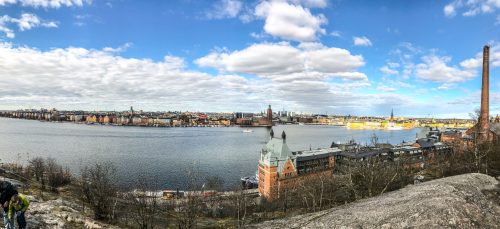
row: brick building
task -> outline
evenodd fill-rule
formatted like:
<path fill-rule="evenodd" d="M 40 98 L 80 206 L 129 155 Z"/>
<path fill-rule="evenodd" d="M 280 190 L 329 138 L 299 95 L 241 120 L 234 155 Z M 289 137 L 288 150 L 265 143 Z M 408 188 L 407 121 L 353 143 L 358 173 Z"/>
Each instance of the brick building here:
<path fill-rule="evenodd" d="M 258 168 L 258 185 L 260 195 L 269 200 L 279 197 L 280 190 L 286 188 L 290 188 L 300 179 L 308 179 L 320 175 L 327 176 L 331 175 L 334 164 L 334 153 L 341 149 L 335 148 L 301 151 L 292 152 L 286 144 L 286 135 L 283 130 L 281 138 L 276 138 L 272 129 L 270 130 L 270 139 L 261 151 Z"/>

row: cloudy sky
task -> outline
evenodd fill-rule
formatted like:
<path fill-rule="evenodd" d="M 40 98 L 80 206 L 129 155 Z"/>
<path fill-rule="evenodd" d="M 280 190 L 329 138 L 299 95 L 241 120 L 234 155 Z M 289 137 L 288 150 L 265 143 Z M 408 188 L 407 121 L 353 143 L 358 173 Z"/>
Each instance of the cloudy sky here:
<path fill-rule="evenodd" d="M 393 107 L 396 115 L 426 117 L 467 117 L 479 104 L 482 46 L 491 44 L 491 108 L 493 115 L 500 112 L 500 39 L 500 0 L 390 1 L 296 0 L 218 0 L 208 1 L 186 0 L 152 1 L 109 0 L 0 0 L 0 109 L 55 107 L 61 109 L 106 110 L 124 110 L 131 106 L 145 110 L 236 111 L 260 112 L 270 103 L 275 109 L 318 113 L 364 115 L 388 115 Z"/>

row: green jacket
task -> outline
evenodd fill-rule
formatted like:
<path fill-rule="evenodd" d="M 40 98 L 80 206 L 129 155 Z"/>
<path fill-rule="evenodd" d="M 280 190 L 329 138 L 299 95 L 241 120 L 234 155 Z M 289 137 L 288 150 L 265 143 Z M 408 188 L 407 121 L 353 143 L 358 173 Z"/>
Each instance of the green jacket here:
<path fill-rule="evenodd" d="M 18 211 L 24 212 L 28 209 L 29 205 L 29 202 L 27 198 L 22 194 L 18 194 L 20 200 L 15 203 L 11 200 L 9 203 L 8 216 L 10 218 L 12 218 L 14 213 Z"/>

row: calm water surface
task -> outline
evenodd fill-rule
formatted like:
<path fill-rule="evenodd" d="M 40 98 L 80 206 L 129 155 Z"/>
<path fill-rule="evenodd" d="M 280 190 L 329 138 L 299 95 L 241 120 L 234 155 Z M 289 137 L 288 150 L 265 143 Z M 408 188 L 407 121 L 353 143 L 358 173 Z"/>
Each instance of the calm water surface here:
<path fill-rule="evenodd" d="M 123 186 L 128 186 L 140 175 L 154 176 L 158 178 L 161 188 L 185 188 L 185 173 L 194 167 L 204 176 L 218 176 L 224 179 L 227 188 L 238 182 L 240 177 L 254 175 L 256 170 L 260 150 L 269 137 L 267 128 L 253 128 L 253 133 L 242 133 L 243 128 L 236 127 L 220 128 L 153 128 L 88 125 L 68 123 L 52 123 L 27 120 L 0 118 L 0 158 L 2 162 L 15 162 L 24 163 L 31 157 L 39 156 L 56 158 L 58 162 L 70 168 L 73 172 L 78 173 L 82 166 L 98 161 L 112 161 L 118 169 L 119 181 Z M 350 139 L 363 143 L 370 142 L 371 136 L 375 133 L 381 142 L 397 143 L 414 140 L 419 129 L 390 131 L 378 130 L 349 130 L 343 127 L 323 126 L 280 125 L 273 128 L 276 136 L 280 136 L 284 129 L 287 135 L 287 142 L 292 151 L 323 147 L 329 147 L 332 141 L 344 142 Z"/>

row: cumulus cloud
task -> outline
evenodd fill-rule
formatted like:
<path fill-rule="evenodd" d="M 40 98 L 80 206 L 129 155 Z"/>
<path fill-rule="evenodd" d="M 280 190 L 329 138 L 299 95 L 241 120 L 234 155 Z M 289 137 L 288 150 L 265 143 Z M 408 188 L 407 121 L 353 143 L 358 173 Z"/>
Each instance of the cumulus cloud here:
<path fill-rule="evenodd" d="M 99 50 L 72 47 L 43 50 L 24 46 L 20 47 L 7 43 L 0 43 L 0 109 L 13 109 L 30 107 L 56 107 L 62 109 L 111 110 L 123 110 L 132 105 L 145 110 L 191 110 L 214 111 L 257 111 L 269 103 L 287 107 L 293 110 L 305 110 L 313 112 L 342 109 L 358 112 L 392 103 L 408 103 L 399 96 L 380 94 L 372 95 L 354 91 L 371 85 L 364 74 L 351 71 L 334 73 L 344 78 L 363 79 L 366 80 L 330 81 L 325 79 L 324 74 L 316 72 L 298 72 L 290 74 L 280 74 L 281 77 L 292 75 L 295 79 L 281 81 L 277 78 L 255 77 L 244 77 L 233 73 L 225 74 L 211 74 L 187 69 L 184 58 L 170 55 L 159 61 L 123 57 L 107 48 Z M 300 77 L 310 73 L 310 77 Z"/>
<path fill-rule="evenodd" d="M 471 79 L 475 77 L 477 73 L 475 69 L 467 68 L 460 69 L 459 67 L 453 66 L 449 66 L 448 64 L 451 60 L 451 58 L 446 56 L 442 57 L 431 54 L 432 55 L 424 56 L 422 58 L 423 63 L 416 65 L 415 73 L 417 77 L 421 79 L 426 80 L 437 82 L 448 83 L 454 83 L 463 82 Z"/>
<path fill-rule="evenodd" d="M 253 74 L 262 74 L 266 75 L 273 74 L 285 74 L 303 71 L 303 65 L 300 50 L 293 47 L 288 44 L 255 44 L 245 49 L 229 53 L 225 51 L 215 51 L 206 56 L 196 60 L 195 62 L 199 65 L 205 67 L 213 67 L 222 71 L 231 72 Z"/>
<path fill-rule="evenodd" d="M 49 106 L 82 106 L 88 108 L 94 106 L 112 107 L 118 104 L 136 103 L 161 105 L 166 103 L 179 106 L 186 102 L 192 106 L 200 105 L 201 101 L 230 102 L 234 99 L 243 99 L 253 83 L 240 76 L 232 75 L 220 75 L 214 76 L 204 73 L 191 71 L 184 69 L 184 59 L 167 55 L 162 62 L 143 59 L 125 58 L 103 50 L 93 50 L 78 48 L 55 49 L 47 51 L 43 51 L 26 47 L 16 47 L 5 43 L 0 45 L 0 100 L 5 105 L 14 104 L 32 104 L 43 105 L 49 103 L 55 103 Z M 259 86 L 253 86 L 251 93 L 259 92 Z M 251 99 L 245 99 L 248 105 L 253 103 Z"/>
<path fill-rule="evenodd" d="M 14 18 L 7 15 L 0 17 L 0 31 L 4 33 L 7 38 L 14 38 L 15 36 L 14 30 L 8 27 L 11 25 L 17 25 L 19 31 L 23 31 L 30 30 L 37 27 L 55 28 L 58 26 L 58 22 L 45 20 L 40 18 L 36 15 L 28 13 L 24 13 L 18 18 Z"/>
<path fill-rule="evenodd" d="M 206 12 L 206 17 L 209 19 L 218 19 L 229 18 L 233 18 L 237 17 L 241 10 L 242 10 L 243 4 L 240 0 L 220 0 L 216 2 L 215 2 L 212 9 Z"/>
<path fill-rule="evenodd" d="M 497 68 L 495 67 L 500 67 L 500 47 L 497 42 L 494 42 L 490 47 L 490 67 Z M 460 65 L 465 68 L 478 68 L 482 66 L 482 58 L 483 53 L 482 52 L 478 52 L 475 56 L 475 57 L 467 59 L 461 62 Z"/>
<path fill-rule="evenodd" d="M 372 46 L 372 43 L 371 42 L 367 37 L 363 36 L 361 37 L 353 37 L 353 41 L 354 45 L 359 46 Z"/>
<path fill-rule="evenodd" d="M 93 0 L 0 0 L 0 6 L 2 6 L 12 4 L 20 4 L 23 6 L 28 6 L 37 8 L 41 7 L 42 8 L 51 8 L 70 7 L 75 6 L 80 7 L 86 4 L 91 4 Z"/>
<path fill-rule="evenodd" d="M 452 17 L 456 15 L 458 10 L 464 9 L 465 10 L 461 15 L 467 17 L 474 16 L 480 14 L 485 14 L 494 12 L 500 8 L 500 0 L 466 0 L 468 1 L 462 0 L 454 0 L 446 5 L 443 9 L 444 14 L 449 17 Z"/>
<path fill-rule="evenodd" d="M 303 41 L 311 41 L 316 40 L 319 35 L 325 34 L 325 30 L 321 26 L 327 23 L 327 20 L 325 16 L 321 14 L 313 15 L 310 10 L 302 5 L 292 2 L 300 2 L 306 5 L 311 5 L 320 6 L 322 1 L 314 1 L 294 1 L 290 2 L 284 1 L 261 1 L 256 7 L 254 12 L 256 17 L 265 20 L 264 31 L 269 34 L 286 40 Z"/>
<path fill-rule="evenodd" d="M 231 52 L 225 50 L 215 51 L 206 56 L 195 61 L 199 66 L 216 68 L 223 72 L 230 72 L 268 76 L 290 74 L 313 75 L 317 78 L 317 73 L 325 76 L 329 75 L 350 78 L 363 78 L 358 74 L 350 75 L 345 73 L 354 71 L 355 69 L 364 65 L 363 57 L 359 55 L 353 55 L 347 50 L 339 48 L 328 48 L 314 43 L 314 48 L 308 49 L 300 49 L 292 46 L 288 43 L 284 42 L 282 43 L 274 43 L 254 44 L 242 50 Z"/>

